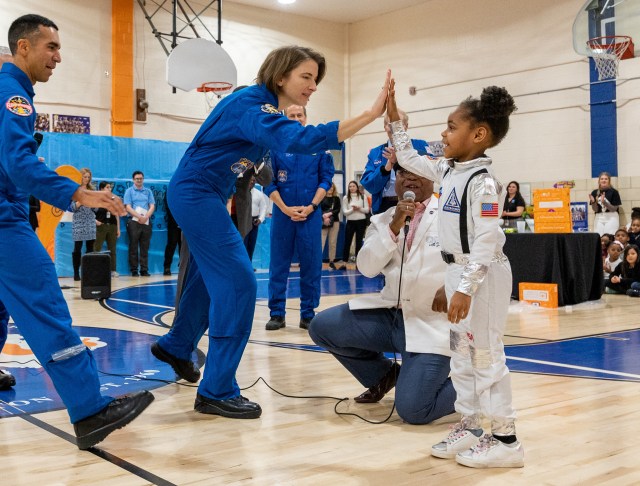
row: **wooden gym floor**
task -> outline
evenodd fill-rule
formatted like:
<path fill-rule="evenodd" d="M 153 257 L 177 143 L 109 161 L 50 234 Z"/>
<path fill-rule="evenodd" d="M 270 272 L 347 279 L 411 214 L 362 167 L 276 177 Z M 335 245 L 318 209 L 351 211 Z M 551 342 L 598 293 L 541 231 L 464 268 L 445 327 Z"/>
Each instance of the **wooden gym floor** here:
<path fill-rule="evenodd" d="M 0 420 L 0 474 L 2 485 L 133 485 L 156 484 L 202 485 L 219 484 L 284 485 L 338 484 L 345 485 L 497 484 L 532 485 L 631 485 L 640 483 L 637 455 L 640 450 L 640 381 L 637 332 L 619 333 L 640 328 L 637 300 L 625 296 L 605 295 L 600 305 L 580 305 L 568 310 L 534 310 L 518 303 L 511 307 L 505 343 L 521 345 L 559 341 L 563 345 L 535 358 L 515 358 L 508 363 L 514 369 L 525 365 L 530 371 L 512 373 L 515 404 L 519 414 L 518 435 L 525 448 L 525 467 L 521 469 L 475 470 L 429 456 L 430 446 L 442 439 L 457 416 L 452 415 L 428 426 L 405 425 L 395 413 L 386 424 L 372 425 L 354 417 L 335 415 L 335 400 L 323 398 L 288 398 L 278 395 L 261 382 L 242 393 L 261 404 L 264 413 L 259 420 L 235 420 L 194 413 L 195 389 L 173 383 L 152 390 L 157 399 L 142 416 L 124 429 L 113 433 L 92 452 L 79 451 L 69 438 L 74 432 L 65 410 L 6 416 Z M 260 376 L 280 392 L 288 395 L 354 397 L 364 390 L 328 353 L 313 352 L 308 334 L 297 327 L 299 300 L 289 299 L 288 327 L 272 333 L 263 330 L 269 314 L 264 300 L 257 303 L 253 331 L 237 376 L 240 387 L 248 387 Z M 64 291 L 76 325 L 128 331 L 154 336 L 166 333 L 162 327 L 111 312 L 94 301 L 81 300 L 77 286 Z M 359 405 L 351 401 L 341 403 L 338 410 L 354 412 L 374 421 L 384 419 L 393 408 L 392 392 L 377 405 Z M 155 276 L 148 279 L 124 277 L 113 280 L 114 289 L 173 281 L 174 277 Z M 350 295 L 322 295 L 321 309 L 347 301 Z M 577 354 L 582 358 L 594 354 L 592 365 L 569 363 Z M 0 391 L 0 407 L 11 408 L 7 402 Z M 60 279 L 61 285 L 75 285 L 68 279 Z M 199 348 L 206 353 L 206 337 Z M 171 323 L 171 311 L 162 318 Z"/>

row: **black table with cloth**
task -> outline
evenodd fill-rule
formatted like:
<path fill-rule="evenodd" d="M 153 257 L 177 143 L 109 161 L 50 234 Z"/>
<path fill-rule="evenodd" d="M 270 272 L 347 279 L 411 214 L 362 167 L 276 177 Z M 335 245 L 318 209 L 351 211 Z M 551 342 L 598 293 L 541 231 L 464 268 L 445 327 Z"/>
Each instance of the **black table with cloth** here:
<path fill-rule="evenodd" d="M 558 306 L 572 305 L 591 300 L 596 300 L 601 297 L 603 289 L 603 272 L 600 237 L 598 233 L 507 233 L 504 251 L 510 261 L 513 277 L 512 298 L 519 299 L 519 282 L 554 283 L 558 284 Z"/>

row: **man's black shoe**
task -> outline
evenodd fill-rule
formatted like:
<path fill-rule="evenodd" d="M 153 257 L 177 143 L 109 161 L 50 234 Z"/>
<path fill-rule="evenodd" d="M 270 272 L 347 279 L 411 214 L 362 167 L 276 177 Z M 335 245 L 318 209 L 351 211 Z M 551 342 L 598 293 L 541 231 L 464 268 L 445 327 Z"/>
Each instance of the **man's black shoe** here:
<path fill-rule="evenodd" d="M 192 383 L 196 383 L 200 378 L 200 371 L 194 363 L 190 360 L 185 360 L 177 358 L 166 351 L 156 342 L 151 347 L 152 354 L 159 360 L 169 364 L 180 378 Z"/>
<path fill-rule="evenodd" d="M 216 400 L 205 397 L 198 393 L 195 401 L 194 410 L 201 413 L 218 415 L 230 418 L 245 419 L 254 419 L 260 417 L 262 410 L 259 404 L 250 401 L 242 395 L 224 400 Z"/>
<path fill-rule="evenodd" d="M 270 320 L 267 323 L 265 327 L 266 330 L 277 330 L 285 327 L 286 325 L 285 319 L 284 316 L 271 316 Z"/>
<path fill-rule="evenodd" d="M 140 275 L 144 277 L 149 277 L 150 275 L 151 274 L 147 271 L 142 271 L 141 270 Z"/>
<path fill-rule="evenodd" d="M 354 398 L 354 401 L 358 403 L 377 403 L 395 386 L 400 370 L 400 365 L 394 362 L 389 370 L 383 378 L 375 385 L 368 389 L 360 395 Z"/>
<path fill-rule="evenodd" d="M 140 276 L 138 272 L 139 271 L 132 271 L 131 274 L 132 277 L 138 277 Z"/>
<path fill-rule="evenodd" d="M 145 390 L 134 394 L 117 398 L 101 411 L 74 424 L 74 429 L 77 439 L 77 445 L 79 449 L 85 450 L 95 445 L 103 440 L 112 432 L 127 425 L 146 409 L 150 403 L 154 400 L 154 396 L 150 392 Z"/>
<path fill-rule="evenodd" d="M 7 390 L 14 386 L 15 386 L 16 382 L 15 377 L 11 374 L 7 372 L 0 370 L 0 391 Z"/>
<path fill-rule="evenodd" d="M 309 326 L 311 322 L 312 318 L 301 318 L 300 321 L 299 326 L 300 328 L 308 330 Z"/>
<path fill-rule="evenodd" d="M 171 276 L 171 272 L 170 269 L 165 269 L 163 273 L 164 276 Z"/>

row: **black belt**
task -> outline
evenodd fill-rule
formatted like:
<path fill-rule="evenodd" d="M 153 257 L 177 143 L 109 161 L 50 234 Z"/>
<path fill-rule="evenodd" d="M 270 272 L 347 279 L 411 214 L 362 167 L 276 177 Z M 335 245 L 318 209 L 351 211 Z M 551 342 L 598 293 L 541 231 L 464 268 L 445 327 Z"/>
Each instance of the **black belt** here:
<path fill-rule="evenodd" d="M 455 259 L 454 255 L 443 251 L 441 251 L 441 255 L 444 262 L 448 264 L 450 264 L 455 263 Z"/>

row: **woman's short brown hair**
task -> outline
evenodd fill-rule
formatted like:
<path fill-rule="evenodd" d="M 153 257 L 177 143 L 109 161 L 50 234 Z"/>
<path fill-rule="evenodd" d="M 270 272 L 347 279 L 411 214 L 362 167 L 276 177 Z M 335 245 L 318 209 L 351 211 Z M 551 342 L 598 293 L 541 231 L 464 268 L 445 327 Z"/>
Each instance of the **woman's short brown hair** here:
<path fill-rule="evenodd" d="M 316 84 L 320 83 L 324 76 L 326 71 L 326 62 L 324 56 L 310 48 L 297 46 L 286 46 L 274 50 L 270 52 L 260 67 L 256 80 L 257 84 L 264 84 L 271 91 L 275 94 L 279 93 L 278 81 L 285 77 L 294 69 L 303 62 L 310 59 L 315 61 L 318 65 L 318 75 L 316 79 Z"/>

